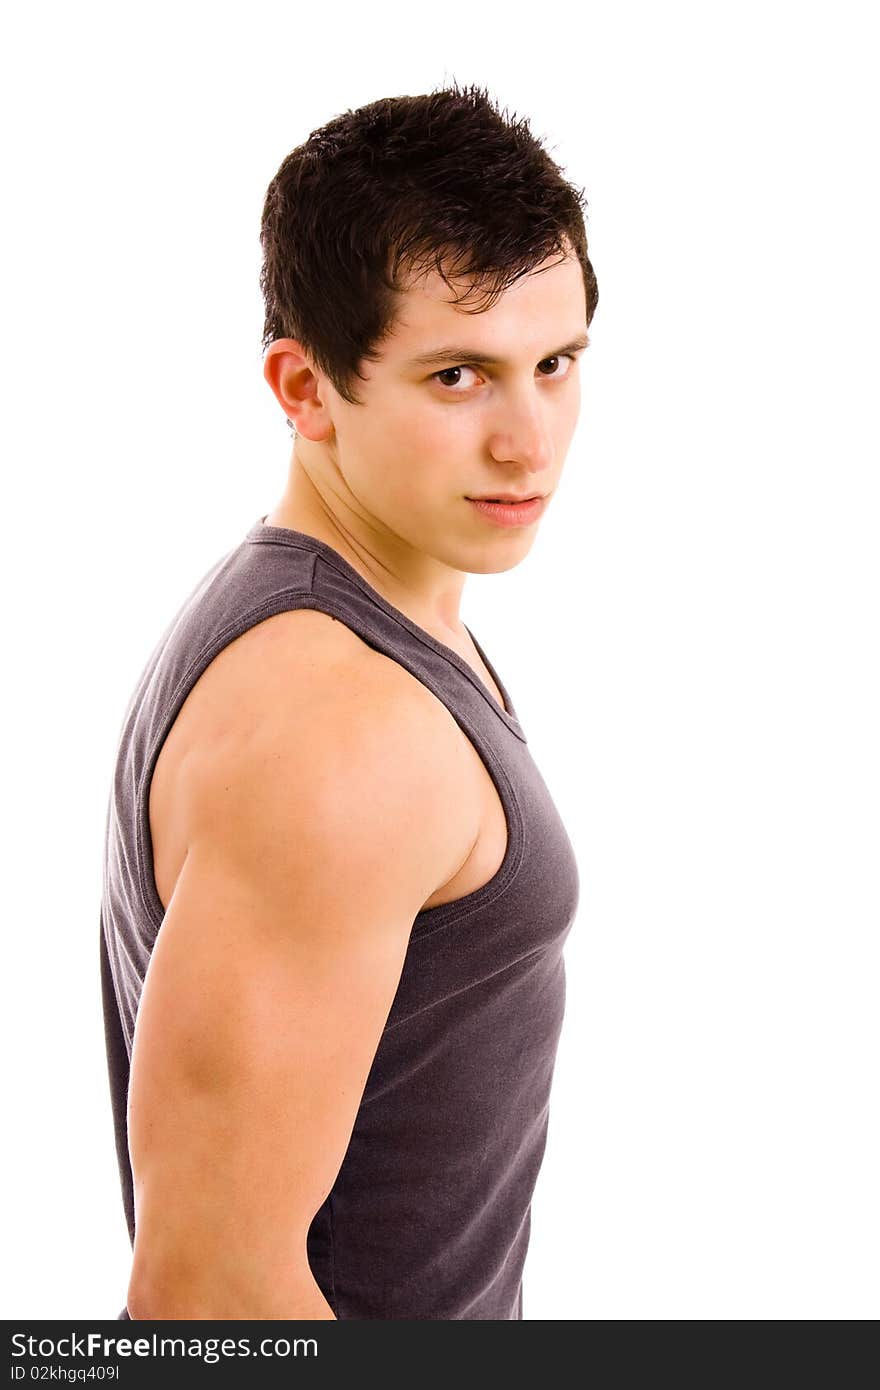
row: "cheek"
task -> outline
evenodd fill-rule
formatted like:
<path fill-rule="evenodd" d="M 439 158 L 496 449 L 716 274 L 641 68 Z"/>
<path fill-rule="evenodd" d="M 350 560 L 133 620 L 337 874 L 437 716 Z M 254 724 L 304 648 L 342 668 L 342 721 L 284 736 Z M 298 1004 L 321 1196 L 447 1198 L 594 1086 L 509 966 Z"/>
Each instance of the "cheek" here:
<path fill-rule="evenodd" d="M 395 487 L 412 496 L 433 494 L 454 482 L 462 464 L 473 451 L 479 428 L 476 412 L 415 398 L 411 402 L 400 404 L 385 416 L 381 433 L 374 437 L 376 448 L 387 458 L 390 440 L 393 448 L 393 470 L 396 476 Z"/>
<path fill-rule="evenodd" d="M 558 412 L 555 436 L 560 442 L 567 444 L 571 437 L 576 426 L 580 410 L 580 384 L 578 380 L 572 384 L 572 390 L 566 393 L 565 407 Z"/>
<path fill-rule="evenodd" d="M 490 418 L 480 401 L 472 399 L 459 402 L 434 402 L 420 412 L 417 433 L 420 445 L 426 456 L 442 467 L 446 477 L 451 478 L 476 455 L 480 456 L 491 433 Z"/>
<path fill-rule="evenodd" d="M 437 417 L 437 412 L 417 408 L 415 403 L 407 401 L 384 402 L 384 408 L 372 411 L 351 443 L 358 452 L 348 452 L 347 476 L 349 484 L 368 508 L 397 522 L 412 518 L 427 507 L 433 506 L 455 475 L 455 449 L 451 448 L 448 429 Z"/>

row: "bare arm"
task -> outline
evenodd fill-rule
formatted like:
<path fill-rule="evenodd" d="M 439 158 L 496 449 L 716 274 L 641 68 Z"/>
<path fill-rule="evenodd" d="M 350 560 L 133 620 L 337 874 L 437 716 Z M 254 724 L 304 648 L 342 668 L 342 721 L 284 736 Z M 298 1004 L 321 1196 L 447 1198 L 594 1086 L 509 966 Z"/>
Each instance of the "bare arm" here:
<path fill-rule="evenodd" d="M 398 984 L 413 919 L 426 899 L 460 868 L 479 828 L 462 822 L 461 763 L 433 698 L 397 667 L 384 661 L 349 690 L 315 688 L 295 712 L 267 709 L 261 726 L 201 784 L 188 855 L 153 950 L 136 1024 L 129 1098 L 129 1145 L 135 1181 L 137 1232 L 127 1306 L 132 1318 L 332 1319 L 334 1315 L 307 1266 L 306 1237 L 312 1219 L 331 1189 L 347 1147 L 370 1067 Z"/>

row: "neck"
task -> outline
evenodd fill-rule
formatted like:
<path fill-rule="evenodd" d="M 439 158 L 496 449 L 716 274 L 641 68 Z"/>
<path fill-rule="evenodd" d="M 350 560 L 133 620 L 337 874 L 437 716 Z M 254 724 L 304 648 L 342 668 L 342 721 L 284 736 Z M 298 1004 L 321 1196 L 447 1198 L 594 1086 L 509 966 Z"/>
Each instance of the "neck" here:
<path fill-rule="evenodd" d="M 345 486 L 328 486 L 309 454 L 309 441 L 298 438 L 294 447 L 287 484 L 276 506 L 266 515 L 266 523 L 309 534 L 331 546 L 385 599 L 417 624 L 449 646 L 468 638 L 458 613 L 465 574 L 416 549 L 365 512 Z"/>

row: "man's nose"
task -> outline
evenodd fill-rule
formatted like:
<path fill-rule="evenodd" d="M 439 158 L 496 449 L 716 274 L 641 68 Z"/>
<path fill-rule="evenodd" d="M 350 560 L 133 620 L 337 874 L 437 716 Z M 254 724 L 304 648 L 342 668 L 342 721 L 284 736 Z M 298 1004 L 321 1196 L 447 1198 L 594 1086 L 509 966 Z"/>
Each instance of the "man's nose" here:
<path fill-rule="evenodd" d="M 496 426 L 491 435 L 489 447 L 493 458 L 499 462 L 514 462 L 534 473 L 548 468 L 552 464 L 553 453 L 549 431 L 540 401 L 526 398 L 509 399 L 501 406 Z"/>

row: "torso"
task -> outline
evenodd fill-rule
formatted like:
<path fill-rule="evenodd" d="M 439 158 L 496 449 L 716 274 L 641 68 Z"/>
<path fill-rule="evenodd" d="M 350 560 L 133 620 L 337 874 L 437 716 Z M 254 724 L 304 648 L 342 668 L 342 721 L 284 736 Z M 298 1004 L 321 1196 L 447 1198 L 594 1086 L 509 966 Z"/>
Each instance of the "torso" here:
<path fill-rule="evenodd" d="M 185 762 L 196 750 L 219 747 L 221 741 L 236 736 L 235 710 L 240 707 L 241 681 L 266 668 L 256 657 L 258 650 L 265 659 L 268 628 L 297 621 L 297 649 L 307 664 L 311 648 L 326 637 L 325 623 L 333 621 L 328 615 L 307 610 L 295 610 L 267 620 L 248 630 L 220 653 L 201 676 L 183 704 L 162 747 L 150 782 L 149 811 L 156 889 L 166 911 L 187 853 L 189 841 Z M 469 812 L 476 808 L 480 829 L 475 845 L 457 873 L 423 902 L 426 909 L 467 895 L 491 879 L 503 861 L 507 845 L 507 823 L 498 792 L 475 748 L 456 724 L 454 734 L 470 749 L 466 764 L 469 770 L 462 787 L 462 804 Z M 502 695 L 469 638 L 453 648 L 478 676 L 500 708 L 504 708 Z"/>

